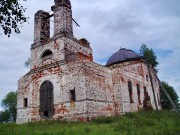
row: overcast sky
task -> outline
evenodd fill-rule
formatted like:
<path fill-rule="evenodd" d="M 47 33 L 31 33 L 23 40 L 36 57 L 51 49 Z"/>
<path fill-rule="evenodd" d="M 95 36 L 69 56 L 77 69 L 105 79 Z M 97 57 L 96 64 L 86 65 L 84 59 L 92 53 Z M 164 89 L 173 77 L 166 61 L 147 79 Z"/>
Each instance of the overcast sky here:
<path fill-rule="evenodd" d="M 93 51 L 95 63 L 105 64 L 108 59 L 112 54 L 120 49 L 120 47 L 130 49 L 138 52 L 141 45 L 145 42 L 149 48 L 153 48 L 157 55 L 160 64 L 157 68 L 159 72 L 158 75 L 160 79 L 167 82 L 174 87 L 180 97 L 180 0 L 71 0 L 73 12 L 73 18 L 79 23 L 81 27 L 76 27 L 74 24 L 74 36 L 77 38 L 86 38 L 91 44 Z M 29 24 L 23 24 L 21 30 L 21 34 L 14 34 L 9 38 L 4 35 L 0 35 L 0 49 L 1 47 L 0 56 L 0 101 L 10 91 L 17 91 L 17 82 L 20 77 L 27 73 L 29 69 L 24 67 L 24 63 L 30 55 L 30 47 L 33 42 L 34 22 L 34 14 L 39 10 L 51 11 L 51 7 L 54 3 L 54 0 L 28 0 L 28 2 L 21 3 L 27 8 L 26 14 L 29 18 Z M 0 33 L 3 31 L 0 28 Z M 51 26 L 53 30 L 53 25 L 51 25 Z"/>

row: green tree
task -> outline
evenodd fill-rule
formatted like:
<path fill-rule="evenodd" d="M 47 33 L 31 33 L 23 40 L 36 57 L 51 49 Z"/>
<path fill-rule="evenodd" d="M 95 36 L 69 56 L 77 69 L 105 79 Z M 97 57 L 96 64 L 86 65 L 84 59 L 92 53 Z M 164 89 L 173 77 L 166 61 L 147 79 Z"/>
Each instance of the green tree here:
<path fill-rule="evenodd" d="M 6 110 L 0 113 L 0 122 L 8 122 L 9 120 L 9 112 Z"/>
<path fill-rule="evenodd" d="M 2 101 L 2 106 L 4 110 L 1 114 L 0 116 L 0 120 L 5 121 L 14 121 L 16 120 L 16 116 L 17 102 L 17 96 L 16 92 L 9 92 L 6 96 Z"/>
<path fill-rule="evenodd" d="M 162 83 L 162 84 L 164 88 L 164 90 L 165 88 L 167 92 L 176 106 L 177 107 L 179 107 L 179 103 L 177 102 L 179 102 L 179 98 L 176 92 L 173 87 L 168 84 L 169 83 L 163 82 Z M 173 109 L 173 108 L 170 102 L 164 92 L 161 90 L 160 97 L 161 95 L 161 102 L 162 108 L 166 110 L 170 110 Z"/>
<path fill-rule="evenodd" d="M 3 30 L 5 35 L 8 35 L 9 38 L 12 31 L 13 29 L 15 33 L 20 33 L 19 25 L 25 22 L 27 22 L 27 20 L 28 18 L 24 15 L 26 8 L 23 7 L 20 3 L 20 1 L 28 1 L 26 0 L 0 0 L 0 26 Z"/>
<path fill-rule="evenodd" d="M 145 45 L 147 44 L 142 44 L 142 46 L 140 48 L 140 55 L 143 56 L 148 65 L 152 65 L 151 66 L 155 67 L 160 63 L 158 63 L 156 54 L 155 54 L 153 49 L 152 48 L 150 49 Z"/>

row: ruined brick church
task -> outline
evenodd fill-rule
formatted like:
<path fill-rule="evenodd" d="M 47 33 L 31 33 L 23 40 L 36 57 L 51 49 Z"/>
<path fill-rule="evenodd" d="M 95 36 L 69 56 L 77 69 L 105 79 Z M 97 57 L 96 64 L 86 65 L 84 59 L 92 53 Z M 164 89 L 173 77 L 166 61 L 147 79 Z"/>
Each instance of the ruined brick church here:
<path fill-rule="evenodd" d="M 136 111 L 142 108 L 151 107 L 155 109 L 154 99 L 156 99 L 159 110 L 161 108 L 160 103 L 159 85 L 156 77 L 157 71 L 152 67 L 149 74 L 147 66 L 144 61 L 143 58 L 131 50 L 127 49 L 120 49 L 109 58 L 106 65 L 101 65 L 93 62 L 93 56 L 92 49 L 89 42 L 85 38 L 81 39 L 76 39 L 73 34 L 72 22 L 73 24 L 71 5 L 70 0 L 55 0 L 55 4 L 52 8 L 54 19 L 54 32 L 53 37 L 50 37 L 50 19 L 51 15 L 47 12 L 40 10 L 35 14 L 34 29 L 34 41 L 31 47 L 31 54 L 30 71 L 18 81 L 17 102 L 17 123 L 24 123 L 32 121 L 37 121 L 49 118 L 50 119 L 57 119 L 86 121 L 98 116 L 111 116 Z M 152 85 L 154 88 L 155 92 L 153 96 Z M 150 80 L 150 75 L 152 76 L 152 84 Z"/>

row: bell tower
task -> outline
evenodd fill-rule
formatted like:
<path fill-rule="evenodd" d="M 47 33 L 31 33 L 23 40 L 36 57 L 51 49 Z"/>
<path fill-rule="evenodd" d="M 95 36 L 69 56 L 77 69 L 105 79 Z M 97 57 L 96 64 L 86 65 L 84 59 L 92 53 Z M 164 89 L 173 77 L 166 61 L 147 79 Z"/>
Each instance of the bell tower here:
<path fill-rule="evenodd" d="M 54 38 L 61 37 L 67 37 L 71 38 L 73 37 L 73 33 L 72 18 L 72 13 L 71 4 L 70 0 L 54 0 L 55 4 L 52 8 L 52 11 L 54 11 Z"/>

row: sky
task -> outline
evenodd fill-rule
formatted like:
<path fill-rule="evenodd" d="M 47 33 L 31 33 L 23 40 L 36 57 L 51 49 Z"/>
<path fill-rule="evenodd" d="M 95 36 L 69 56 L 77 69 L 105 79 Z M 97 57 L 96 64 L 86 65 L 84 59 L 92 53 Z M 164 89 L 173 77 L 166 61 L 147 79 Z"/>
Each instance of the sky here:
<path fill-rule="evenodd" d="M 93 50 L 94 61 L 100 64 L 105 64 L 110 56 L 121 48 L 125 48 L 130 49 L 138 53 L 140 47 L 144 42 L 149 48 L 153 48 L 157 56 L 159 63 L 158 67 L 157 67 L 160 80 L 167 82 L 175 89 L 180 97 L 180 5 L 180 0 L 71 0 L 73 14 L 73 18 L 79 23 L 80 27 L 73 26 L 74 32 L 74 36 L 79 39 L 82 38 L 86 38 L 90 43 Z M 26 14 L 29 18 L 28 23 L 20 25 L 21 33 L 19 34 L 12 33 L 10 38 L 2 34 L 0 36 L 0 49 L 1 47 L 0 56 L 0 102 L 8 92 L 17 90 L 18 85 L 17 80 L 30 70 L 24 66 L 24 62 L 30 57 L 30 47 L 33 42 L 34 35 L 34 14 L 39 10 L 51 11 L 51 6 L 54 5 L 54 0 L 29 0 L 26 2 L 21 2 L 22 5 L 27 8 Z M 51 24 L 51 35 L 53 35 L 53 24 Z M 2 29 L 0 29 L 0 33 L 3 33 Z"/>

